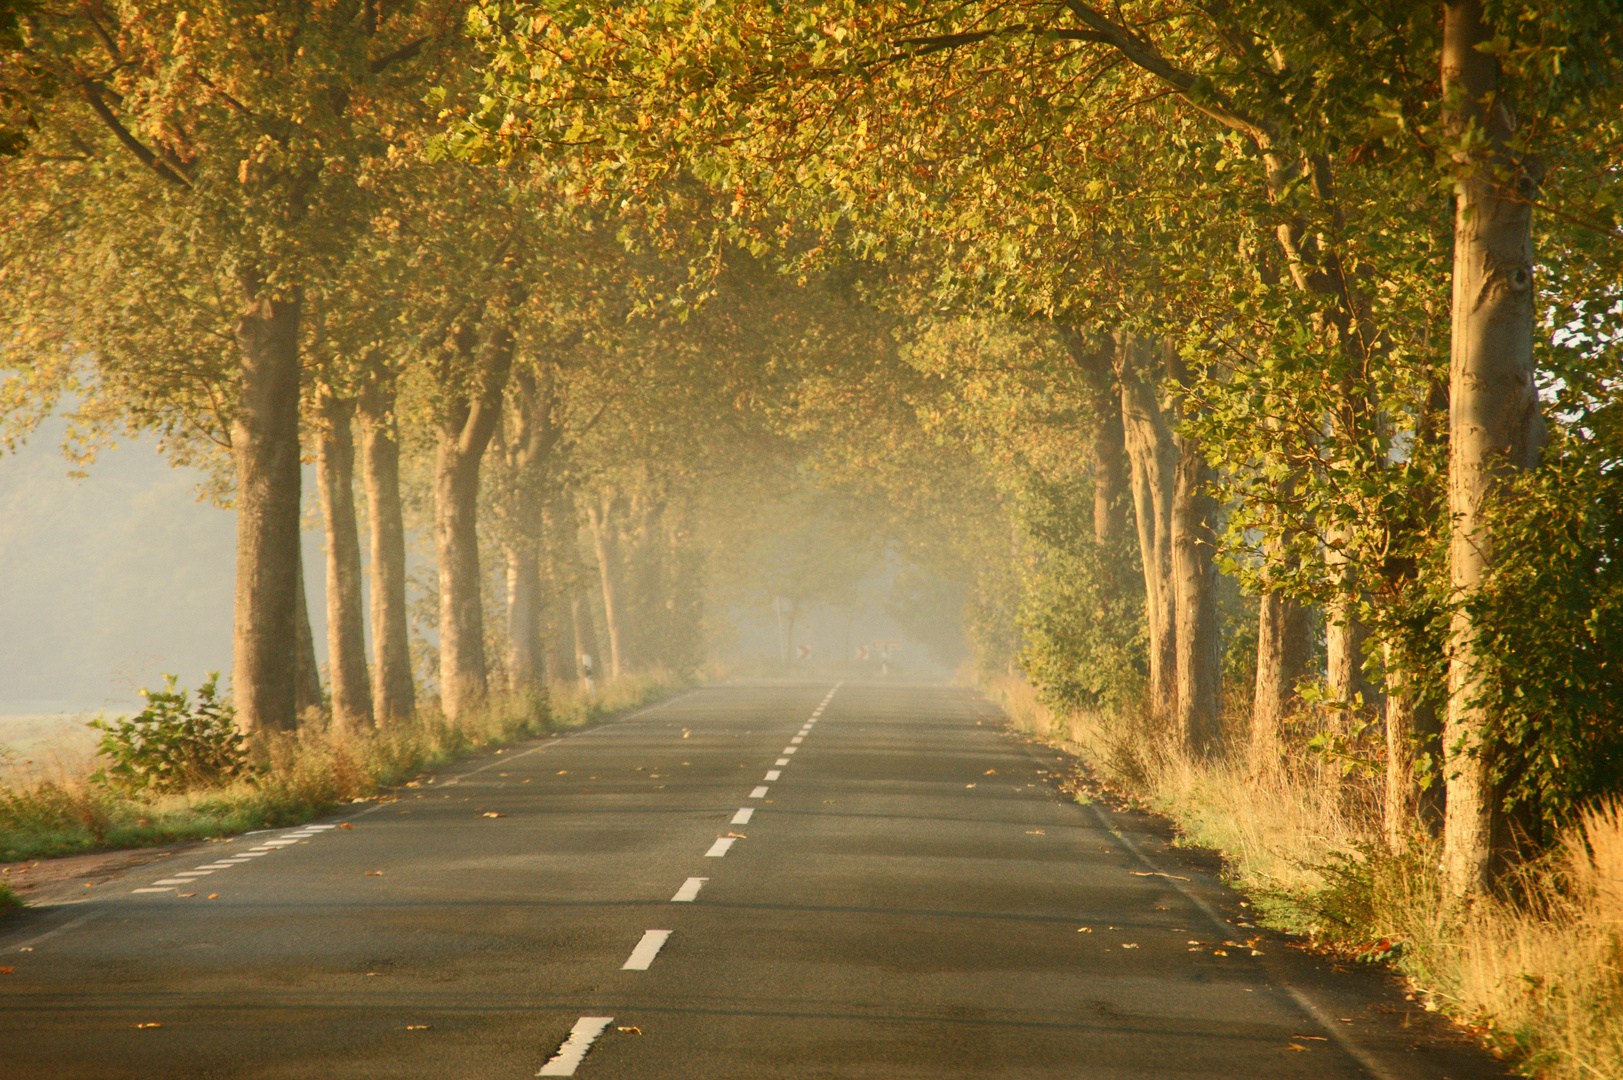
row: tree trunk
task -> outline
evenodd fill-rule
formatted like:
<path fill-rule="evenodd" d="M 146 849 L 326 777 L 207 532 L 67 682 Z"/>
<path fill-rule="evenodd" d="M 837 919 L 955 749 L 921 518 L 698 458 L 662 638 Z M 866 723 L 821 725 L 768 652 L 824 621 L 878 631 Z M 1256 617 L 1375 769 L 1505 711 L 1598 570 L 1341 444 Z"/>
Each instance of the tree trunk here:
<path fill-rule="evenodd" d="M 577 647 L 576 658 L 576 678 L 583 681 L 587 676 L 587 658 L 591 657 L 594 664 L 600 663 L 602 658 L 597 639 L 587 595 L 577 590 L 570 598 L 570 609 L 572 626 Z"/>
<path fill-rule="evenodd" d="M 1385 649 L 1387 664 L 1385 711 L 1386 760 L 1384 803 L 1384 829 L 1389 850 L 1400 854 L 1406 850 L 1416 825 L 1419 807 L 1414 765 L 1415 699 L 1411 680 L 1397 659 L 1397 650 L 1388 644 Z"/>
<path fill-rule="evenodd" d="M 1164 721 L 1174 721 L 1177 709 L 1175 595 L 1172 566 L 1171 517 L 1176 451 L 1158 400 L 1143 378 L 1145 343 L 1139 338 L 1123 334 L 1118 352 L 1118 379 L 1121 391 L 1122 416 L 1146 593 L 1146 614 L 1149 642 L 1149 689 L 1152 711 Z"/>
<path fill-rule="evenodd" d="M 1297 682 L 1306 672 L 1311 653 L 1308 609 L 1278 593 L 1265 593 L 1259 599 L 1258 657 L 1254 693 L 1249 758 L 1253 774 L 1272 769 L 1279 763 L 1283 751 L 1280 730 L 1295 695 Z"/>
<path fill-rule="evenodd" d="M 319 665 L 315 649 L 308 604 L 301 545 L 295 592 L 296 615 L 295 632 L 296 711 L 301 725 L 319 720 L 323 702 L 323 696 Z"/>
<path fill-rule="evenodd" d="M 248 303 L 235 322 L 241 377 L 239 409 L 232 423 L 231 438 L 236 477 L 236 577 L 233 620 L 233 696 L 237 724 L 246 734 L 293 729 L 297 723 L 295 647 L 299 559 L 300 465 L 298 424 L 300 364 L 299 359 L 300 298 L 297 294 L 281 301 L 259 296 Z"/>
<path fill-rule="evenodd" d="M 440 682 L 442 709 L 454 720 L 485 704 L 489 695 L 487 658 L 485 652 L 477 515 L 481 462 L 500 421 L 503 396 L 517 339 L 509 320 L 491 329 L 477 363 L 472 362 L 477 338 L 470 324 L 457 330 L 452 346 L 457 354 L 460 385 L 446 388 L 454 392 L 440 420 L 435 463 L 435 540 L 439 584 Z"/>
<path fill-rule="evenodd" d="M 507 570 L 508 602 L 507 666 L 510 691 L 516 694 L 538 691 L 544 683 L 545 661 L 541 629 L 542 601 L 539 559 L 533 547 L 522 544 L 507 544 L 504 549 Z"/>
<path fill-rule="evenodd" d="M 617 535 L 611 517 L 612 503 L 606 499 L 601 502 L 595 500 L 588 505 L 588 516 L 597 556 L 606 627 L 609 640 L 609 673 L 611 678 L 618 679 L 622 673 L 623 651 L 622 603 L 619 593 L 621 574 Z"/>
<path fill-rule="evenodd" d="M 373 713 L 376 722 L 385 723 L 408 719 L 415 713 L 415 692 L 409 648 L 406 579 L 405 535 L 399 481 L 399 448 L 392 379 L 380 378 L 371 381 L 361 396 L 359 409 L 364 480 L 369 509 L 370 582 L 370 606 L 375 668 Z"/>
<path fill-rule="evenodd" d="M 1095 541 L 1102 546 L 1112 544 L 1122 529 L 1121 497 L 1124 471 L 1125 437 L 1120 409 L 1103 409 L 1094 422 L 1091 441 L 1093 462 L 1093 521 Z"/>
<path fill-rule="evenodd" d="M 1336 585 L 1336 599 L 1325 605 L 1326 633 L 1326 686 L 1330 697 L 1343 705 L 1332 710 L 1332 727 L 1342 732 L 1350 731 L 1353 714 L 1374 705 L 1373 687 L 1363 673 L 1364 651 L 1367 631 L 1357 609 L 1361 596 L 1356 566 L 1333 543 L 1342 537 L 1339 530 L 1331 530 L 1332 545 L 1326 547 L 1324 556 L 1329 575 Z"/>
<path fill-rule="evenodd" d="M 355 403 L 335 396 L 324 386 L 318 392 L 319 425 L 318 446 L 318 474 L 326 540 L 327 635 L 334 729 L 348 734 L 370 729 L 373 725 L 372 700 L 366 660 L 361 557 L 353 493 L 354 448 L 350 428 Z"/>
<path fill-rule="evenodd" d="M 1493 718 L 1480 700 L 1484 687 L 1478 661 L 1478 630 L 1467 604 L 1482 586 L 1492 561 L 1492 538 L 1483 521 L 1484 504 L 1491 491 L 1506 478 L 1535 464 L 1544 441 L 1533 368 L 1534 290 L 1530 208 L 1537 189 L 1536 167 L 1509 159 L 1507 149 L 1515 121 L 1498 85 L 1498 59 L 1475 48 L 1493 37 L 1478 0 L 1446 4 L 1441 68 L 1448 130 L 1456 135 L 1472 125 L 1487 136 L 1487 152 L 1457 163 L 1450 378 L 1450 444 L 1449 489 L 1451 583 L 1457 604 L 1450 631 L 1449 699 L 1443 744 L 1446 799 L 1443 864 L 1447 894 L 1457 902 L 1468 902 L 1487 885 L 1494 821 L 1492 790 Z"/>
<path fill-rule="evenodd" d="M 487 664 L 485 656 L 477 520 L 480 455 L 488 438 L 480 440 L 476 451 L 463 443 L 461 430 L 442 429 L 436 452 L 434 479 L 435 505 L 435 540 L 439 590 L 439 675 L 442 709 L 453 720 L 481 706 L 488 697 Z"/>
<path fill-rule="evenodd" d="M 1195 757 L 1205 757 L 1219 749 L 1220 735 L 1219 683 L 1221 663 L 1216 596 L 1216 502 L 1205 490 L 1211 472 L 1194 441 L 1175 435 L 1178 453 L 1171 517 L 1171 530 L 1176 622 L 1175 634 L 1178 731 L 1185 751 Z"/>

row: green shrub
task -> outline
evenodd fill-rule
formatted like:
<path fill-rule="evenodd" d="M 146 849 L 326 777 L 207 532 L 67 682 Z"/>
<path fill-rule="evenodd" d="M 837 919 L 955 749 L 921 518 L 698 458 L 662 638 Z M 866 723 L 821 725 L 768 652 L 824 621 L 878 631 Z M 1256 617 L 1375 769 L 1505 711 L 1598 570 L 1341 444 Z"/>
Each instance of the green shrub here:
<path fill-rule="evenodd" d="M 167 688 L 161 691 L 141 690 L 148 706 L 134 718 L 110 722 L 100 717 L 88 725 L 102 733 L 97 752 L 108 761 L 91 779 L 129 793 L 144 791 L 166 794 L 222 785 L 246 774 L 250 767 L 244 737 L 236 730 L 232 706 L 217 697 L 218 673 L 212 673 L 198 689 L 195 706 L 185 690 L 176 690 L 177 675 L 166 675 Z"/>

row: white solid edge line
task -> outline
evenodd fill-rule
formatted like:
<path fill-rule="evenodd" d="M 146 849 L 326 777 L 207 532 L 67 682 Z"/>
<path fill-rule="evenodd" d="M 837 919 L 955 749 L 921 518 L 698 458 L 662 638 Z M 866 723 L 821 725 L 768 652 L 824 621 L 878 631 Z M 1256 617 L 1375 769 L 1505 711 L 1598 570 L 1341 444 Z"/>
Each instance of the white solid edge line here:
<path fill-rule="evenodd" d="M 776 769 L 767 771 L 763 779 L 769 782 L 776 781 L 780 778 L 781 772 Z"/>
<path fill-rule="evenodd" d="M 1331 1038 L 1343 1051 L 1378 1080 L 1395 1080 L 1393 1073 L 1384 1067 L 1367 1051 L 1353 1042 L 1344 1029 L 1297 988 L 1284 983 L 1274 983 L 1286 992 Z M 1090 808 L 1103 826 L 1109 832 L 1146 866 L 1163 876 L 1166 883 L 1196 906 L 1220 932 L 1227 936 L 1233 929 L 1219 912 L 1172 876 L 1168 875 L 1131 840 L 1115 826 L 1097 804 L 1092 804 Z"/>
<path fill-rule="evenodd" d="M 597 1037 L 613 1022 L 614 1017 L 580 1017 L 555 1055 L 545 1063 L 536 1076 L 572 1076 Z"/>
<path fill-rule="evenodd" d="M 671 899 L 671 902 L 694 902 L 702 886 L 708 881 L 708 877 L 689 877 Z"/>
<path fill-rule="evenodd" d="M 724 857 L 734 842 L 736 838 L 726 837 L 719 837 L 714 842 L 710 848 L 706 853 L 706 857 Z"/>
<path fill-rule="evenodd" d="M 745 807 L 737 810 L 730 822 L 732 824 L 748 824 L 753 814 L 754 809 L 749 807 Z"/>
<path fill-rule="evenodd" d="M 758 786 L 750 793 L 749 798 L 765 798 L 769 789 L 765 786 Z"/>
<path fill-rule="evenodd" d="M 672 933 L 670 930 L 658 929 L 647 930 L 627 960 L 622 966 L 622 970 L 647 970 Z"/>

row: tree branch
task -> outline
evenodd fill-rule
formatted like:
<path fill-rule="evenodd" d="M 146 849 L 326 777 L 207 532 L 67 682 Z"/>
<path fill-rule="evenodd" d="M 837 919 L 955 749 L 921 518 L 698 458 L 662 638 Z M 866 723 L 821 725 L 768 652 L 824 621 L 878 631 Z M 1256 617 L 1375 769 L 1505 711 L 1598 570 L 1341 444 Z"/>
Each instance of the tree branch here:
<path fill-rule="evenodd" d="M 88 80 L 82 83 L 83 96 L 87 103 L 119 140 L 131 153 L 163 179 L 184 189 L 191 189 L 191 183 L 182 173 L 161 159 L 154 152 L 139 141 L 116 117 L 102 96 L 101 88 Z"/>

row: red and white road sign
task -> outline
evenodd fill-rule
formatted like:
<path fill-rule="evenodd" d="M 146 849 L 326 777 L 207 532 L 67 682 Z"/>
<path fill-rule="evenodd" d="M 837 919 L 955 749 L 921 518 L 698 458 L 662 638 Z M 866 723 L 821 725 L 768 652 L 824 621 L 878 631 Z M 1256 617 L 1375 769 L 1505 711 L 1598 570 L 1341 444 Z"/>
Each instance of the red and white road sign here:
<path fill-rule="evenodd" d="M 803 661 L 809 659 L 812 655 L 813 651 L 810 646 L 802 644 L 797 647 L 798 658 Z"/>
<path fill-rule="evenodd" d="M 869 647 L 865 645 L 858 645 L 856 648 L 856 659 L 860 661 L 865 661 L 869 659 Z"/>

